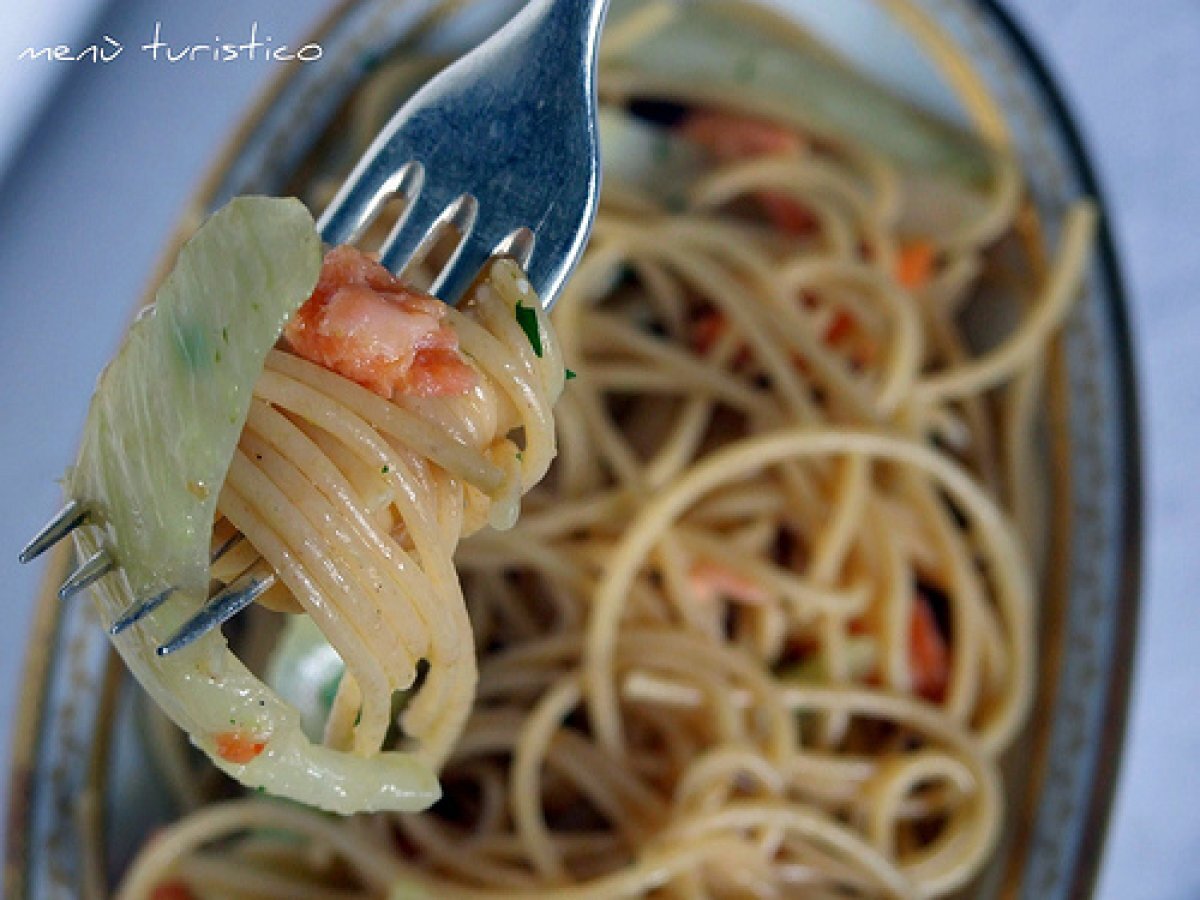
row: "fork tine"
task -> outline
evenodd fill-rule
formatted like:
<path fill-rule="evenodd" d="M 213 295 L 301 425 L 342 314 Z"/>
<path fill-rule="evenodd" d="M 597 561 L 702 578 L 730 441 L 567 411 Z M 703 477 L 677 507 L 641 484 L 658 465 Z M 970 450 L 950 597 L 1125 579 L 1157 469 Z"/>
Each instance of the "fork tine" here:
<path fill-rule="evenodd" d="M 430 292 L 451 306 L 458 303 L 493 253 L 491 246 L 476 235 L 473 235 L 461 243 L 452 258 L 432 285 Z"/>
<path fill-rule="evenodd" d="M 115 562 L 106 550 L 102 549 L 95 553 L 77 568 L 63 583 L 58 591 L 58 595 L 61 600 L 66 601 L 95 582 L 115 568 Z"/>
<path fill-rule="evenodd" d="M 130 605 L 114 623 L 109 627 L 109 634 L 115 637 L 126 630 L 159 607 L 173 591 L 173 587 L 167 589 L 145 600 L 136 602 Z"/>
<path fill-rule="evenodd" d="M 210 565 L 216 562 L 220 559 L 228 552 L 244 540 L 244 535 L 239 531 L 230 536 L 227 540 L 210 553 Z"/>
<path fill-rule="evenodd" d="M 403 270 L 414 260 L 418 252 L 426 249 L 435 237 L 434 224 L 440 210 L 435 202 L 423 194 L 415 199 L 403 212 L 400 218 L 379 249 L 380 261 L 383 266 L 396 274 L 403 274 Z"/>
<path fill-rule="evenodd" d="M 475 197 L 464 193 L 439 218 L 430 241 L 436 241 L 447 229 L 454 228 L 459 236 L 459 242 L 440 274 L 435 279 L 430 292 L 450 304 L 456 303 L 461 293 L 451 282 L 454 274 L 471 268 L 473 259 L 477 261 L 479 254 L 472 249 L 478 238 L 476 226 L 480 206 Z M 476 263 L 470 277 L 482 267 L 483 261 Z M 450 282 L 450 292 L 444 292 Z"/>
<path fill-rule="evenodd" d="M 323 241 L 331 245 L 353 243 L 359 238 L 390 197 L 397 196 L 408 198 L 410 210 L 421 193 L 425 175 L 424 167 L 417 161 L 410 162 L 393 171 L 380 164 L 371 151 L 366 155 L 321 215 L 317 227 Z"/>
<path fill-rule="evenodd" d="M 532 255 L 529 265 L 525 267 L 528 278 L 539 297 L 543 298 L 543 303 L 557 299 L 562 286 L 579 255 L 579 250 L 586 239 L 586 235 L 575 235 L 567 240 L 553 240 L 539 232 L 536 250 Z M 564 264 L 564 260 L 571 260 L 571 265 Z"/>
<path fill-rule="evenodd" d="M 275 583 L 275 574 L 264 574 L 260 572 L 250 572 L 241 576 L 212 598 L 165 642 L 156 649 L 157 656 L 166 656 L 186 647 L 211 630 L 220 626 L 243 610 Z"/>
<path fill-rule="evenodd" d="M 580 257 L 587 238 L 586 234 L 580 234 L 558 243 L 540 239 L 526 271 L 530 281 L 539 297 L 552 304 L 559 296 L 563 286 Z"/>
<path fill-rule="evenodd" d="M 130 605 L 114 623 L 109 628 L 110 635 L 116 636 L 122 633 L 159 607 L 175 591 L 172 586 L 144 600 L 136 601 Z M 210 563 L 214 563 L 242 541 L 244 537 L 241 532 L 236 532 L 211 552 Z"/>
<path fill-rule="evenodd" d="M 473 230 L 478 211 L 478 203 L 470 194 L 463 194 L 447 202 L 433 191 L 425 191 L 406 209 L 380 248 L 380 260 L 385 267 L 401 275 L 409 266 L 423 258 L 450 226 L 455 227 L 464 241 Z"/>
<path fill-rule="evenodd" d="M 21 563 L 27 563 L 40 555 L 64 537 L 84 520 L 88 513 L 86 505 L 77 500 L 72 499 L 37 533 L 21 551 L 18 558 Z"/>
<path fill-rule="evenodd" d="M 522 269 L 527 269 L 536 243 L 536 235 L 527 227 L 521 227 L 509 234 L 495 249 L 495 255 L 504 255 L 511 256 Z"/>

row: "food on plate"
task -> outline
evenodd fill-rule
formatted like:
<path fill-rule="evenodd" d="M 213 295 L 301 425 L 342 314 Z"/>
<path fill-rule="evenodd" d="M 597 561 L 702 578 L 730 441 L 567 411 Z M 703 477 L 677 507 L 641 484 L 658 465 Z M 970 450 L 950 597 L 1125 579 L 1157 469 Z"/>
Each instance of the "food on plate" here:
<path fill-rule="evenodd" d="M 1037 231 L 1017 164 L 1004 148 L 938 121 L 859 74 L 796 25 L 745 4 L 616 3 L 600 73 L 605 189 L 590 248 L 538 340 L 555 335 L 553 372 L 570 381 L 554 412 L 557 456 L 506 530 L 480 529 L 458 546 L 446 577 L 460 577 L 480 678 L 462 729 L 428 761 L 443 796 L 426 812 L 337 818 L 267 798 L 216 799 L 177 789 L 195 808 L 147 844 L 127 874 L 121 896 L 362 896 L 398 898 L 943 897 L 971 887 L 1000 842 L 1006 797 L 1000 762 L 1021 731 L 1033 700 L 1040 554 L 1039 390 L 1046 360 L 1086 270 L 1096 213 L 1080 203 L 1051 243 Z M 341 660 L 313 617 L 290 617 L 266 644 L 265 677 L 309 729 L 348 719 Z M 406 56 L 380 65 L 350 103 L 344 134 L 369 135 L 429 66 Z M 426 706 L 436 664 L 389 717 L 383 756 L 407 745 L 414 710 Z M 371 365 L 363 376 L 382 393 L 424 378 Z M 428 322 L 429 348 L 456 380 L 461 372 Z M 354 323 L 373 318 L 352 305 L 331 315 L 353 341 Z M 194 771 L 183 747 L 161 747 L 172 772 Z M 258 754 L 255 735 L 226 738 L 228 755 Z M 435 392 L 400 403 L 424 414 L 447 402 Z M 327 196 L 337 172 L 308 185 L 314 206 Z M 1000 323 L 984 342 L 973 331 L 982 315 Z M 385 722 L 374 713 L 371 750 Z M 336 726 L 343 741 L 362 732 Z"/>

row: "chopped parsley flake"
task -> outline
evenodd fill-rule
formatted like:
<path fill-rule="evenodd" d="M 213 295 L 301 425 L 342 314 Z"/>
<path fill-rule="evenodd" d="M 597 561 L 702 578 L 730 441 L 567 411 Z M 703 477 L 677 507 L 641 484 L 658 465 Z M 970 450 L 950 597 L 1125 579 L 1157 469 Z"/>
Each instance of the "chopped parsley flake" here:
<path fill-rule="evenodd" d="M 390 466 L 388 465 L 384 465 L 381 469 L 381 473 L 384 474 L 388 474 L 390 471 Z"/>
<path fill-rule="evenodd" d="M 541 358 L 544 354 L 536 310 L 519 303 L 515 309 L 516 320 L 528 337 L 537 357 Z"/>
<path fill-rule="evenodd" d="M 574 379 L 578 377 L 576 372 L 569 368 L 565 369 L 565 380 L 569 381 Z"/>

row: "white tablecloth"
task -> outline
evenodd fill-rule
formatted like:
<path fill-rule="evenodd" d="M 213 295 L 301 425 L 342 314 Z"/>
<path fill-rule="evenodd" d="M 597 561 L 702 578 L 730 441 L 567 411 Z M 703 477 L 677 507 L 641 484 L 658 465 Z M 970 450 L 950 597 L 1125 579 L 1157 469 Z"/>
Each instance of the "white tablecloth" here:
<path fill-rule="evenodd" d="M 17 61 L 24 46 L 78 41 L 99 0 L 0 0 L 0 168 L 25 136 L 28 140 L 0 187 L 0 385 L 0 573 L 6 594 L 0 641 L 0 771 L 5 771 L 37 571 L 15 565 L 16 549 L 59 499 L 54 483 L 68 461 L 93 379 L 119 339 L 131 297 L 137 296 L 184 201 L 274 67 L 260 62 L 153 66 L 128 59 L 118 66 Z M 1200 752 L 1200 660 L 1189 592 L 1200 585 L 1200 517 L 1194 449 L 1200 439 L 1200 306 L 1192 298 L 1200 279 L 1200 214 L 1200 8 L 1194 0 L 1008 0 L 1050 59 L 1079 115 L 1107 187 L 1131 291 L 1144 403 L 1149 469 L 1147 578 L 1130 734 L 1099 893 L 1104 900 L 1200 898 L 1200 808 L 1188 779 Z M 131 45 L 148 40 L 156 20 L 182 42 L 238 37 L 255 21 L 276 41 L 294 41 L 321 15 L 328 0 L 245 0 L 198 4 L 121 0 L 103 12 L 98 30 Z M 31 135 L 25 132 L 32 113 L 57 81 L 61 87 Z M 47 317 L 41 309 L 70 295 L 71 316 Z"/>

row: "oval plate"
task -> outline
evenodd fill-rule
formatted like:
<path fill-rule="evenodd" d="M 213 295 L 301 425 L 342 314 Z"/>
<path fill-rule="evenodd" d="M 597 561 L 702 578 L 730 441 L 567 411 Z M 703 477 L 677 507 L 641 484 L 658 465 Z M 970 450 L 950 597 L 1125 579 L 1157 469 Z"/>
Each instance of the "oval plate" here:
<path fill-rule="evenodd" d="M 1053 353 L 1048 374 L 1049 558 L 1055 560 L 1045 579 L 1038 695 L 1030 727 L 1009 761 L 1009 826 L 1000 854 L 970 896 L 1051 900 L 1089 896 L 1096 875 L 1123 737 L 1139 590 L 1141 489 L 1137 412 L 1124 294 L 1109 231 L 1102 225 L 1097 253 L 1087 276 L 1084 294 Z M 137 730 L 133 711 L 137 696 L 86 602 L 62 606 L 53 595 L 69 560 L 61 549 L 50 564 L 31 640 L 13 758 L 5 876 L 7 897 L 102 896 L 155 825 L 170 816 L 163 789 L 141 750 L 152 737 Z M 963 117 L 954 97 L 910 35 L 933 21 L 953 37 L 977 64 L 977 75 L 998 101 L 1046 235 L 1053 242 L 1067 206 L 1082 195 L 1103 201 L 1078 132 L 1043 63 L 1011 19 L 991 0 L 914 0 L 904 28 L 888 13 L 895 0 L 773 0 L 772 5 L 796 14 L 888 83 L 947 115 Z M 179 242 L 203 215 L 238 193 L 287 194 L 342 102 L 382 57 L 404 47 L 464 50 L 467 36 L 482 36 L 513 9 L 513 1 L 479 4 L 428 20 L 438 0 L 360 0 L 339 6 L 316 35 L 330 64 L 287 69 L 250 115 L 196 196 L 165 261 L 173 260 Z"/>

